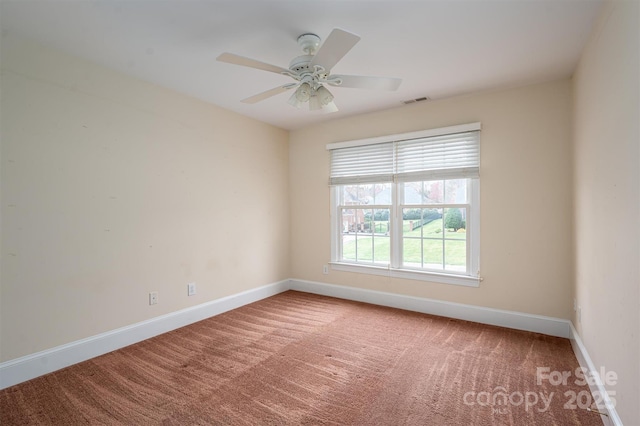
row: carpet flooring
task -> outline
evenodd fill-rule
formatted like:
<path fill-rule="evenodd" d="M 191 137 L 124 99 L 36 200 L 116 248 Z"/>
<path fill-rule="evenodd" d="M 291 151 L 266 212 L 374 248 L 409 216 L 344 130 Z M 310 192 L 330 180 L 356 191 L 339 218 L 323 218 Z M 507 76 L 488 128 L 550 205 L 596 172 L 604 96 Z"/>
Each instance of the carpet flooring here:
<path fill-rule="evenodd" d="M 591 397 L 587 385 L 579 386 L 573 373 L 578 365 L 568 340 L 554 337 L 292 291 L 286 292 L 0 391 L 0 423 L 4 425 L 282 425 L 602 425 L 599 415 L 585 409 Z M 538 378 L 538 367 L 550 372 L 572 372 L 566 384 Z"/>

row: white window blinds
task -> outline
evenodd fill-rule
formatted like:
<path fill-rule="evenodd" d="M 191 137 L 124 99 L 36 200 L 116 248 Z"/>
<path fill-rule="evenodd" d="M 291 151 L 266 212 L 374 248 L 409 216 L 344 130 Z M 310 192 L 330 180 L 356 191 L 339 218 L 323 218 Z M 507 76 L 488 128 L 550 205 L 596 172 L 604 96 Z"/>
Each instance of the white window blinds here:
<path fill-rule="evenodd" d="M 394 173 L 394 147 L 392 143 L 379 143 L 381 144 L 364 145 L 333 150 L 331 152 L 331 169 L 330 173 L 332 185 L 336 185 L 356 183 L 392 182 Z"/>
<path fill-rule="evenodd" d="M 438 129 L 390 137 L 390 141 L 382 142 L 379 137 L 374 143 L 367 143 L 367 140 L 332 144 L 328 146 L 331 151 L 330 185 L 337 185 L 363 183 L 401 181 L 433 180 L 457 178 L 479 178 L 480 153 L 479 146 L 479 135 L 480 123 L 474 123 L 469 125 L 457 126 L 441 129 L 444 134 L 438 134 Z"/>

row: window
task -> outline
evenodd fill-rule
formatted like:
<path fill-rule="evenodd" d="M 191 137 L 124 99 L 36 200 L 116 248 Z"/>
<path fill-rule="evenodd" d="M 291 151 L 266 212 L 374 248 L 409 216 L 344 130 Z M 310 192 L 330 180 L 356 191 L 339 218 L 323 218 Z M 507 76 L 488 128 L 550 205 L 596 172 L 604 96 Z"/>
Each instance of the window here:
<path fill-rule="evenodd" d="M 327 146 L 331 153 L 332 233 L 332 267 L 336 269 L 475 286 L 479 284 L 479 123 L 367 140 L 334 143 Z"/>

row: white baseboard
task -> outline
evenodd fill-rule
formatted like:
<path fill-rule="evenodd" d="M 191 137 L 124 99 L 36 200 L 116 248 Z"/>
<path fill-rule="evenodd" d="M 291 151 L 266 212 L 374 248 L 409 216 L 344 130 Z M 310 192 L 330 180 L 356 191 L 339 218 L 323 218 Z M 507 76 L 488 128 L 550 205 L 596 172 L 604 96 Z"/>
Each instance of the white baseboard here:
<path fill-rule="evenodd" d="M 260 287 L 154 318 L 84 339 L 5 362 L 0 363 L 0 390 L 5 388 L 127 346 L 164 333 L 283 292 L 289 289 L 441 316 L 529 331 L 571 339 L 572 344 L 581 366 L 595 372 L 593 365 L 578 335 L 570 321 L 555 318 L 456 303 L 351 287 L 294 279 L 290 279 Z M 607 410 L 614 426 L 622 425 L 609 400 Z M 603 387 L 596 389 L 606 396 Z"/>
<path fill-rule="evenodd" d="M 595 398 L 596 402 L 602 402 L 598 404 L 598 410 L 608 415 L 600 415 L 605 426 L 623 426 L 622 422 L 617 413 L 615 406 L 602 382 L 599 372 L 593 363 L 577 331 L 570 321 L 570 329 L 571 333 L 570 340 L 572 347 L 580 366 L 592 373 L 592 377 L 596 380 L 588 382 L 592 395 L 599 395 L 603 399 Z"/>
<path fill-rule="evenodd" d="M 5 362 L 0 363 L 0 390 L 5 388 L 124 347 L 161 334 L 222 313 L 285 291 L 289 289 L 289 279 L 246 291 L 174 312 L 87 338 Z"/>
<path fill-rule="evenodd" d="M 571 338 L 570 321 L 563 319 L 469 305 L 457 303 L 365 289 L 303 280 L 291 279 L 290 284 L 290 289 L 295 290 L 396 308 L 429 314 L 515 329 L 541 333 L 558 337 Z"/>

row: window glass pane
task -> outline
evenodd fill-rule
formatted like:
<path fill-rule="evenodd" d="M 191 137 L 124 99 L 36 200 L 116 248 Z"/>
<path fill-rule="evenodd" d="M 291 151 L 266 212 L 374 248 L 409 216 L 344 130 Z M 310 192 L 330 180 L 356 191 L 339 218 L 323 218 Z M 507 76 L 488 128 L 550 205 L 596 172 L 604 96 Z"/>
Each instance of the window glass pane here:
<path fill-rule="evenodd" d="M 445 240 L 445 269 L 451 271 L 464 272 L 466 269 L 466 241 L 450 240 Z"/>
<path fill-rule="evenodd" d="M 370 235 L 362 234 L 358 234 L 357 243 L 357 261 L 372 262 L 373 244 L 373 237 Z"/>
<path fill-rule="evenodd" d="M 383 235 L 377 235 L 377 233 L 374 237 L 374 253 L 373 262 L 375 263 L 388 264 L 390 261 L 390 237 Z"/>
<path fill-rule="evenodd" d="M 465 229 L 462 228 L 457 231 L 448 230 L 447 229 L 445 233 L 445 237 L 446 239 L 459 240 L 466 240 L 466 238 L 467 234 Z"/>
<path fill-rule="evenodd" d="M 390 209 L 378 209 L 374 210 L 365 210 L 365 216 L 371 219 L 365 229 L 365 231 L 371 234 L 372 242 L 372 254 L 370 258 L 366 259 L 375 263 L 381 263 L 388 264 L 390 257 L 390 240 L 389 235 L 390 225 L 389 221 Z"/>
<path fill-rule="evenodd" d="M 356 204 L 357 198 L 357 185 L 343 185 L 342 187 L 340 204 L 344 205 L 351 205 Z"/>
<path fill-rule="evenodd" d="M 431 209 L 403 208 L 403 265 L 407 267 L 422 267 L 430 269 L 443 270 L 443 242 L 444 238 L 443 229 L 443 209 Z"/>
<path fill-rule="evenodd" d="M 359 198 L 360 204 L 366 204 L 364 205 L 374 204 L 375 193 L 375 189 L 376 185 L 372 184 L 364 184 L 359 186 Z"/>
<path fill-rule="evenodd" d="M 346 209 L 342 208 L 342 260 L 369 263 L 377 263 L 388 264 L 390 259 L 390 236 L 389 238 L 390 224 L 389 219 L 390 213 L 390 209 L 368 209 L 360 208 Z"/>
<path fill-rule="evenodd" d="M 442 238 L 443 224 L 443 209 L 423 209 L 422 215 L 423 219 L 423 237 Z"/>
<path fill-rule="evenodd" d="M 459 179 L 461 180 L 440 181 L 408 182 L 404 183 L 404 195 L 403 204 L 408 205 L 431 204 L 440 204 L 445 202 L 445 182 L 447 182 L 450 195 L 446 202 L 457 203 L 466 203 L 466 179 Z"/>
<path fill-rule="evenodd" d="M 431 204 L 439 204 L 443 203 L 454 204 L 464 204 L 468 203 L 467 189 L 468 185 L 468 179 L 452 179 L 454 180 L 440 181 L 409 182 L 403 183 L 404 195 L 403 204 L 408 205 Z"/>
<path fill-rule="evenodd" d="M 344 185 L 343 188 L 343 197 L 342 201 L 343 205 L 363 205 L 372 204 L 373 202 L 372 192 L 371 189 L 373 185 Z"/>
<path fill-rule="evenodd" d="M 422 193 L 423 197 L 423 204 L 439 203 L 443 203 L 444 199 L 444 181 L 425 181 L 423 185 L 423 189 Z"/>
<path fill-rule="evenodd" d="M 409 267 L 419 268 L 422 266 L 421 263 L 422 252 L 421 243 L 421 239 L 417 238 L 403 238 L 403 265 Z"/>
<path fill-rule="evenodd" d="M 391 205 L 392 201 L 392 193 L 391 195 L 392 187 L 390 182 L 385 184 L 377 184 L 373 185 L 373 192 L 374 204 L 379 205 Z"/>
<path fill-rule="evenodd" d="M 423 209 L 417 208 L 403 208 L 403 236 L 422 237 L 423 213 Z"/>
<path fill-rule="evenodd" d="M 466 223 L 465 219 L 466 213 L 466 209 L 458 208 L 445 208 L 444 211 L 444 227 L 446 230 L 446 238 L 455 238 L 455 234 L 462 229 L 466 229 Z"/>
<path fill-rule="evenodd" d="M 342 238 L 342 259 L 350 261 L 356 261 L 356 246 L 355 242 L 356 236 L 355 234 L 351 234 L 343 233 Z"/>
<path fill-rule="evenodd" d="M 385 184 L 373 184 L 351 185 L 343 185 L 341 192 L 341 201 L 342 205 L 371 205 L 375 204 L 382 205 L 391 205 L 392 199 L 391 193 L 392 189 L 392 185 L 389 182 Z"/>
<path fill-rule="evenodd" d="M 445 187 L 444 196 L 445 203 L 452 204 L 462 204 L 467 203 L 467 179 L 458 179 L 454 180 L 449 180 L 445 181 Z"/>
<path fill-rule="evenodd" d="M 423 241 L 423 267 L 428 269 L 441 270 L 443 269 L 443 240 L 439 239 L 425 238 Z"/>
<path fill-rule="evenodd" d="M 423 182 L 405 182 L 404 185 L 404 197 L 403 204 L 408 205 L 418 205 L 423 203 Z"/>
<path fill-rule="evenodd" d="M 377 234 L 388 235 L 390 230 L 390 220 L 389 222 L 390 214 L 390 209 L 375 209 L 374 212 L 374 233 Z"/>
<path fill-rule="evenodd" d="M 349 209 L 342 209 L 342 232 L 356 232 L 360 227 L 364 219 L 363 215 L 361 210 Z"/>

